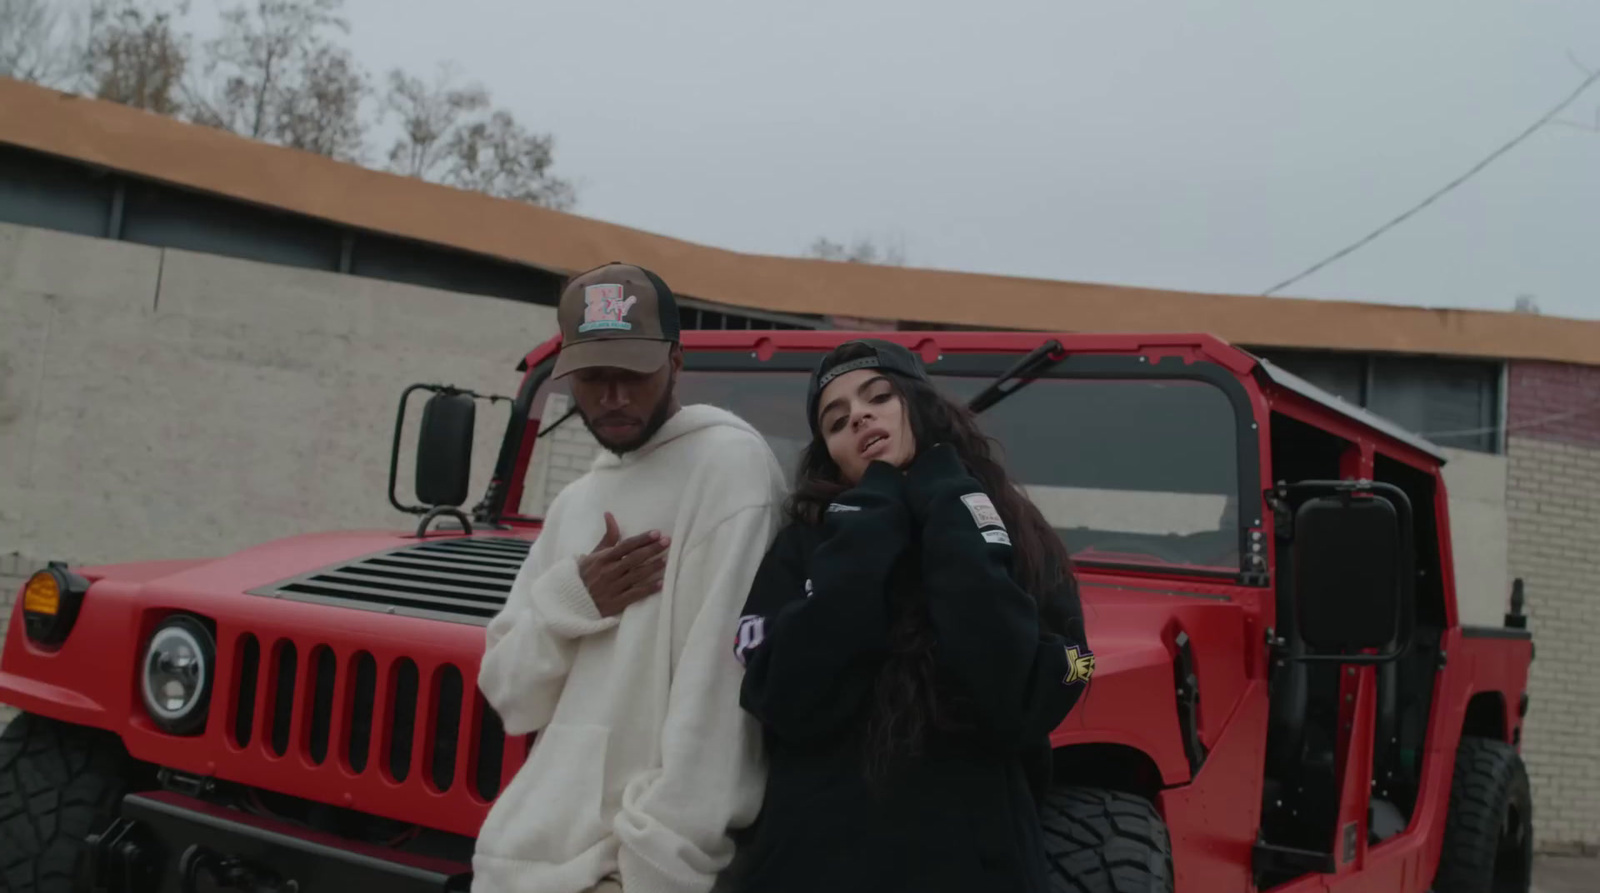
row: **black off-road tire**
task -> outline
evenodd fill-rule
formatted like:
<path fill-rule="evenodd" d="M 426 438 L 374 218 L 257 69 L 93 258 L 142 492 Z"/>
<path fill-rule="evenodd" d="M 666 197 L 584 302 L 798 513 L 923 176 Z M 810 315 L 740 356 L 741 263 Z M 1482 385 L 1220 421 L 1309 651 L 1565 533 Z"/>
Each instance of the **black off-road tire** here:
<path fill-rule="evenodd" d="M 1149 801 L 1137 796 L 1098 788 L 1064 787 L 1048 793 L 1040 807 L 1044 847 L 1050 866 L 1050 890 L 1054 893 L 1172 893 L 1174 885 L 1170 840 L 1166 825 Z"/>
<path fill-rule="evenodd" d="M 7 893 L 76 893 L 89 889 L 82 876 L 86 854 L 85 838 L 106 827 L 120 798 L 127 791 L 136 767 L 114 734 L 21 713 L 0 734 L 0 891 Z"/>
<path fill-rule="evenodd" d="M 1450 795 L 1445 837 L 1434 885 L 1435 893 L 1527 893 L 1531 888 L 1532 854 L 1532 811 L 1529 781 L 1522 759 L 1513 746 L 1494 739 L 1464 736 L 1458 748 Z"/>

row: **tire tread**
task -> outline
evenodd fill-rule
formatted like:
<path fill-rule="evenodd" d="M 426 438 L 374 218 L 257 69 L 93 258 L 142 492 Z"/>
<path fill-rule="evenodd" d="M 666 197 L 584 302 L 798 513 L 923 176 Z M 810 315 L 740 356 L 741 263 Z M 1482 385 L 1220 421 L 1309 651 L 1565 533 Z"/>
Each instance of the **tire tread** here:
<path fill-rule="evenodd" d="M 1098 788 L 1059 788 L 1045 797 L 1040 809 L 1044 846 L 1051 868 L 1051 893 L 1171 893 L 1173 886 L 1170 839 L 1164 823 L 1148 800 L 1132 795 Z"/>
<path fill-rule="evenodd" d="M 127 787 L 129 760 L 119 740 L 105 732 L 62 723 L 26 713 L 14 718 L 0 733 L 0 891 L 7 893 L 74 893 L 86 836 L 98 830 Z"/>
<path fill-rule="evenodd" d="M 1445 835 L 1434 885 L 1435 893 L 1486 893 L 1491 890 L 1503 811 L 1520 778 L 1526 785 L 1526 776 L 1517 750 L 1503 741 L 1473 736 L 1463 736 L 1458 749 L 1453 773 Z"/>

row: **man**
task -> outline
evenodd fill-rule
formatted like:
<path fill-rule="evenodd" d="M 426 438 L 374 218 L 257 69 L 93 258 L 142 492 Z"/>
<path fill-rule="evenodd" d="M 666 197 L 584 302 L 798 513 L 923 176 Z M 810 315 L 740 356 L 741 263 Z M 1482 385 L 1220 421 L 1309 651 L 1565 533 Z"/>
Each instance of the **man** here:
<path fill-rule="evenodd" d="M 563 342 L 553 375 L 568 378 L 578 413 L 604 449 L 588 473 L 557 495 L 503 610 L 488 626 L 479 686 L 511 735 L 539 732 L 527 761 L 493 806 L 477 838 L 473 890 L 482 893 L 576 893 L 623 890 L 627 893 L 706 893 L 734 853 L 730 833 L 751 823 L 759 810 L 764 782 L 758 729 L 739 706 L 740 667 L 729 650 L 742 602 L 778 524 L 786 484 L 773 454 L 757 430 L 726 411 L 703 405 L 680 406 L 675 387 L 682 362 L 677 309 L 672 293 L 657 275 L 634 265 L 609 264 L 575 277 L 562 294 L 558 313 Z"/>

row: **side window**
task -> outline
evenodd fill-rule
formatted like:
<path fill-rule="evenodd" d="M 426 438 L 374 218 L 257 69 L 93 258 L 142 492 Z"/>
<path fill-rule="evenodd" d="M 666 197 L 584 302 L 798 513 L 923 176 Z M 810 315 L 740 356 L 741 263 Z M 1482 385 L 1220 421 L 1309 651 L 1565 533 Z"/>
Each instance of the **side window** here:
<path fill-rule="evenodd" d="M 1349 441 L 1285 415 L 1274 412 L 1270 418 L 1271 479 L 1275 482 L 1293 483 L 1298 481 L 1338 479 L 1340 475 L 1342 457 L 1352 445 Z"/>

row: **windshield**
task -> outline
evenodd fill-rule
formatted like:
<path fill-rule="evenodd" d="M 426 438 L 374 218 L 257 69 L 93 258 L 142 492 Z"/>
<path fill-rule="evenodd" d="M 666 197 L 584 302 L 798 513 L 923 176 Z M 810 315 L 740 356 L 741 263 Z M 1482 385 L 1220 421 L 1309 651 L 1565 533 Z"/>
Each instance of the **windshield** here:
<path fill-rule="evenodd" d="M 1234 572 L 1240 570 L 1238 500 L 1238 421 L 1229 399 L 1219 388 L 1201 381 L 1147 378 L 1125 379 L 1040 378 L 978 416 L 981 426 L 1002 445 L 1005 464 L 1080 562 Z M 796 371 L 684 371 L 679 386 L 683 403 L 709 403 L 735 412 L 764 434 L 786 472 L 792 474 L 810 435 L 803 411 L 808 374 Z M 598 448 L 576 415 L 552 431 L 536 447 L 518 513 L 538 517 L 558 491 L 585 471 Z M 565 389 L 545 384 L 532 408 L 544 431 L 571 408 Z M 934 375 L 935 386 L 963 402 L 993 380 L 987 375 Z"/>

